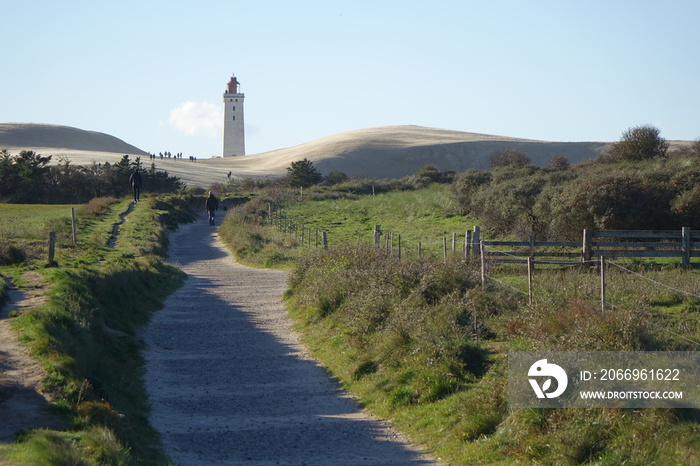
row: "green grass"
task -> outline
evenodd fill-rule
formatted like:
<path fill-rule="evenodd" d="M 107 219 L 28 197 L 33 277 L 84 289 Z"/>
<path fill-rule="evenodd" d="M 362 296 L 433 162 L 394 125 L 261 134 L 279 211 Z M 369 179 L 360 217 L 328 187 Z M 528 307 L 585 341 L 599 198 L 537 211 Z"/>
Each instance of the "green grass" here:
<path fill-rule="evenodd" d="M 84 431 L 71 432 L 39 431 L 29 435 L 18 443 L 7 449 L 5 457 L 11 464 L 44 465 L 64 464 L 92 466 L 104 465 L 125 466 L 131 464 L 131 456 L 129 450 L 116 438 L 111 430 L 100 427 L 94 427 Z"/>
<path fill-rule="evenodd" d="M 394 234 L 394 247 L 398 247 L 398 235 L 401 235 L 402 246 L 413 252 L 417 251 L 418 242 L 421 242 L 423 251 L 441 255 L 444 236 L 450 242 L 453 233 L 457 233 L 459 244 L 462 244 L 466 230 L 477 224 L 476 220 L 457 215 L 457 207 L 451 196 L 448 185 L 433 184 L 426 188 L 413 191 L 380 193 L 374 196 L 367 195 L 354 199 L 336 199 L 296 202 L 285 207 L 283 212 L 295 221 L 305 224 L 308 228 L 328 231 L 329 245 L 340 245 L 359 242 L 369 243 L 373 242 L 374 225 L 379 224 L 383 232 Z M 382 244 L 385 244 L 386 236 L 382 236 Z"/>
<path fill-rule="evenodd" d="M 70 426 L 69 431 L 31 431 L 20 433 L 14 443 L 0 446 L 0 462 L 6 460 L 16 464 L 164 464 L 168 461 L 161 452 L 158 436 L 147 421 L 149 409 L 141 378 L 143 362 L 138 331 L 148 320 L 152 312 L 160 308 L 165 297 L 182 283 L 183 274 L 163 261 L 166 239 L 162 226 L 174 224 L 172 218 L 191 219 L 187 204 L 177 199 L 146 198 L 136 206 L 120 233 L 117 248 L 106 248 L 106 238 L 129 204 L 128 200 L 114 200 L 96 210 L 87 208 L 80 225 L 78 246 L 64 249 L 53 268 L 44 268 L 42 260 L 29 260 L 23 264 L 0 268 L 0 273 L 20 281 L 23 270 L 39 271 L 49 283 L 47 304 L 17 312 L 12 322 L 21 339 L 49 373 L 44 387 L 54 393 L 56 408 Z"/>
<path fill-rule="evenodd" d="M 23 239 L 28 240 L 45 239 L 53 223 L 58 222 L 69 221 L 71 217 L 71 208 L 79 208 L 79 205 L 38 205 L 16 204 L 0 204 L 0 238 L 7 239 Z"/>
<path fill-rule="evenodd" d="M 32 205 L 0 204 L 0 265 L 20 263 L 29 260 L 48 259 L 48 235 L 50 231 L 56 232 L 57 255 L 63 249 L 71 246 L 71 208 L 80 206 L 68 205 Z"/>

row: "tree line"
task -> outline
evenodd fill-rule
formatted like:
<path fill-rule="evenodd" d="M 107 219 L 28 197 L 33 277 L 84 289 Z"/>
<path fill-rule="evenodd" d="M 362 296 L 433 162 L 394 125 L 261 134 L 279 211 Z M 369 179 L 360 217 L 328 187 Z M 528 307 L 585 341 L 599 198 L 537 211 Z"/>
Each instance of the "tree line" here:
<path fill-rule="evenodd" d="M 87 203 L 91 198 L 108 196 L 121 197 L 130 193 L 129 177 L 135 168 L 141 169 L 145 191 L 158 193 L 178 191 L 184 185 L 178 178 L 169 176 L 167 172 L 155 170 L 155 163 L 145 170 L 139 156 L 133 160 L 125 154 L 120 161 L 112 164 L 108 162 L 79 166 L 72 164 L 67 158 L 61 158 L 59 164 L 49 166 L 52 156 L 43 156 L 33 151 L 24 150 L 13 156 L 6 150 L 1 150 L 0 155 L 0 202 L 15 203 Z"/>

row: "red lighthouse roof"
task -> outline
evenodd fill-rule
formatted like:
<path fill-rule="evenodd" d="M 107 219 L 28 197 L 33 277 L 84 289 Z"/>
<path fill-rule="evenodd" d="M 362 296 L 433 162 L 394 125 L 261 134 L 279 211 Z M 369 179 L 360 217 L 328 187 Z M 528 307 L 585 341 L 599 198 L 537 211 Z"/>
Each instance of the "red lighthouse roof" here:
<path fill-rule="evenodd" d="M 240 84 L 235 76 L 232 76 L 227 85 L 227 93 L 231 94 L 235 94 L 239 93 L 239 88 Z"/>

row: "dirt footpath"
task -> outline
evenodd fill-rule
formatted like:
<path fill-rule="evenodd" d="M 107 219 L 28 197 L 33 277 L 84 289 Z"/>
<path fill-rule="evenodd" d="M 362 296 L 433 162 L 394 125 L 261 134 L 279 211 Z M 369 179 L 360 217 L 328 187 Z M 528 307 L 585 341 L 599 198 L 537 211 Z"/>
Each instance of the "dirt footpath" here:
<path fill-rule="evenodd" d="M 45 303 L 44 288 L 45 284 L 41 276 L 34 272 L 26 272 L 23 277 L 25 284 L 25 290 L 11 289 L 7 305 L 0 312 L 0 443 L 11 443 L 17 431 L 24 429 L 47 428 L 61 429 L 66 427 L 65 422 L 56 414 L 50 412 L 52 397 L 42 390 L 42 384 L 47 375 L 42 365 L 30 353 L 29 349 L 19 341 L 17 334 L 12 329 L 8 315 L 13 311 L 21 312 L 25 309 Z"/>
<path fill-rule="evenodd" d="M 218 239 L 216 228 L 202 220 L 182 227 L 171 238 L 169 260 L 189 274 L 186 284 L 166 300 L 164 309 L 156 314 L 144 333 L 146 366 L 145 382 L 152 406 L 151 423 L 161 433 L 167 453 L 177 465 L 219 464 L 362 465 L 395 465 L 432 464 L 431 460 L 409 445 L 384 423 L 365 413 L 305 351 L 291 327 L 280 299 L 286 287 L 287 273 L 278 271 L 253 269 L 237 264 Z"/>

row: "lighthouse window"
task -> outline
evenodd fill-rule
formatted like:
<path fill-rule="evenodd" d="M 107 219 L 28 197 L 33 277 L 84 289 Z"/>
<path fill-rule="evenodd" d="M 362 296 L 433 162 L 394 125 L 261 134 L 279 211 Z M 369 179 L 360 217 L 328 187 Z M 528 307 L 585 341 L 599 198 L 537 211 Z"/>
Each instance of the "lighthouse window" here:
<path fill-rule="evenodd" d="M 236 109 L 235 105 L 234 107 L 233 105 L 233 111 L 237 110 Z"/>
<path fill-rule="evenodd" d="M 235 122 L 235 116 L 234 114 L 233 119 Z"/>

